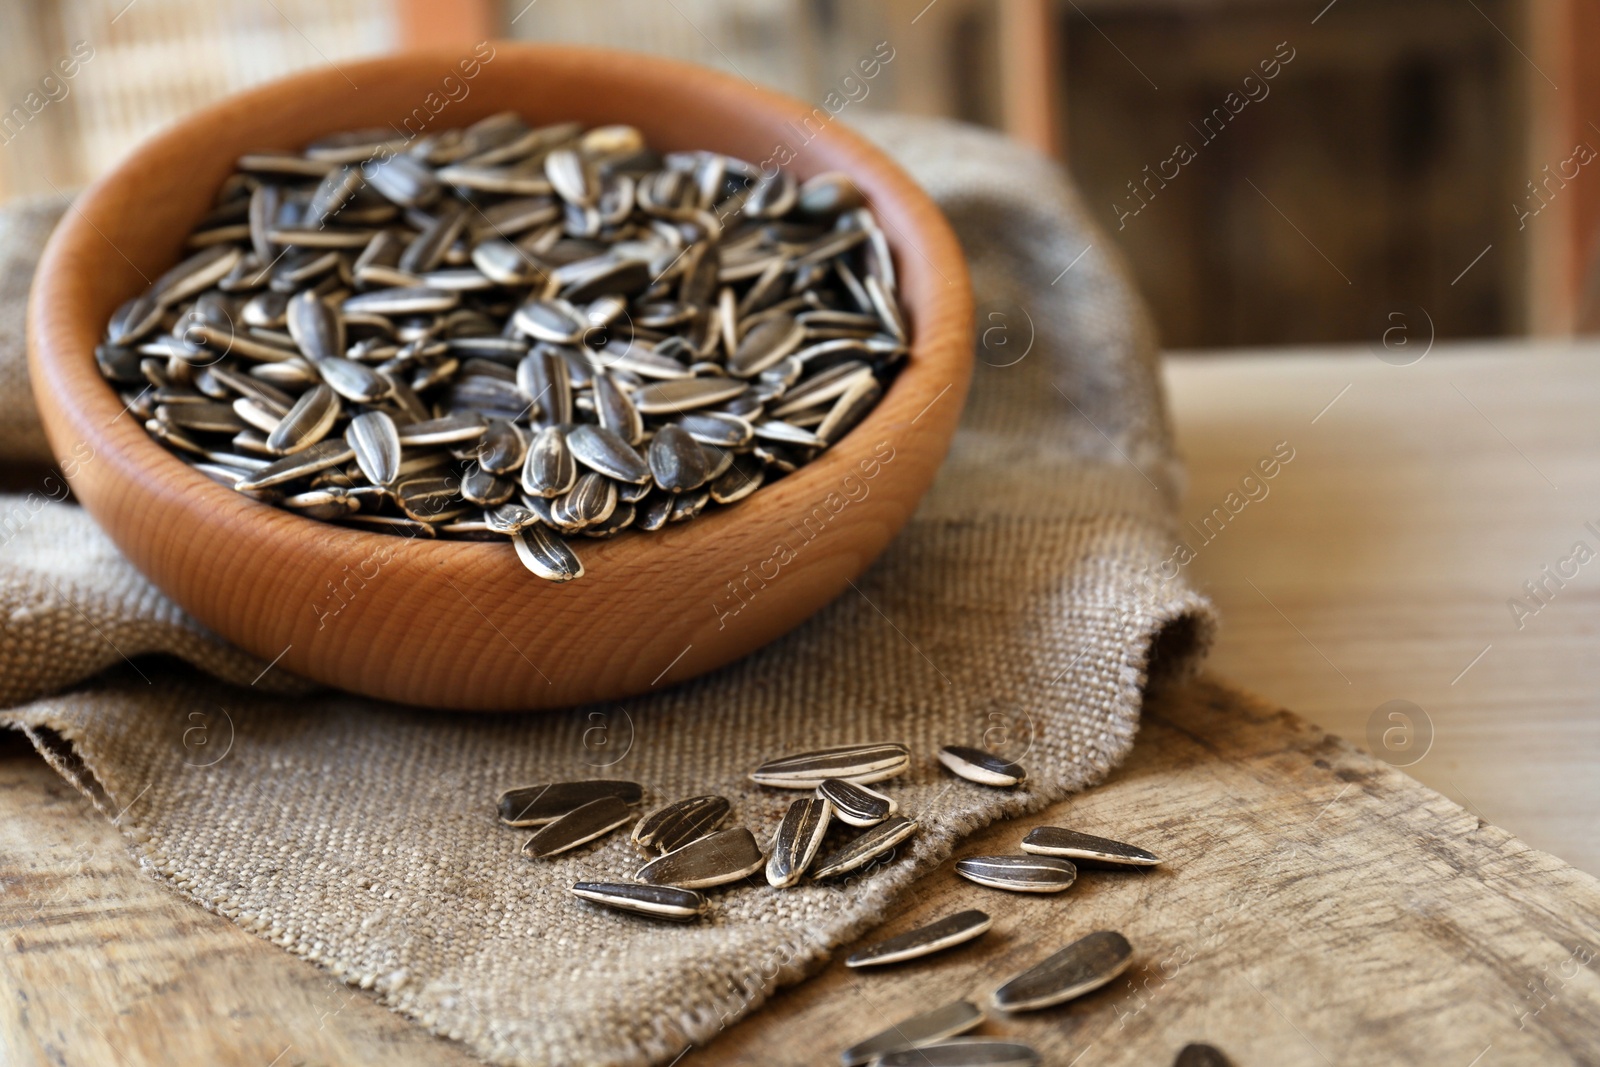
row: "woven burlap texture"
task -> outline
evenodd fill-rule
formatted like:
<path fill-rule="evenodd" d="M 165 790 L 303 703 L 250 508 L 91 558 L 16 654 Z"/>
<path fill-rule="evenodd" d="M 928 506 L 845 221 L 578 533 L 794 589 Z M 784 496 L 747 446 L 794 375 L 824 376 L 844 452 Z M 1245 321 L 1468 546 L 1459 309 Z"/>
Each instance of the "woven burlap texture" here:
<path fill-rule="evenodd" d="M 473 718 L 406 710 L 325 692 L 292 697 L 264 690 L 298 683 L 213 639 L 138 575 L 82 512 L 45 490 L 1 499 L 0 605 L 2 713 L 125 828 L 143 862 L 190 899 L 378 994 L 383 1003 L 503 1064 L 639 1064 L 664 1061 L 715 1034 L 885 917 L 897 893 L 946 858 L 964 835 L 996 818 L 1024 813 L 1103 779 L 1133 745 L 1142 691 L 1154 672 L 1192 670 L 1212 632 L 1211 607 L 1179 581 L 1140 580 L 1170 549 L 1177 478 L 1160 399 L 1155 336 L 1115 256 L 1057 167 L 990 132 L 926 120 L 880 119 L 864 124 L 939 200 L 967 247 L 979 304 L 979 361 L 971 400 L 946 468 L 908 528 L 854 588 L 789 636 L 728 669 L 648 698 L 554 714 Z M 873 738 L 904 740 L 916 756 L 910 774 L 884 785 L 922 828 L 897 857 L 844 884 L 774 891 L 759 877 L 718 892 L 704 922 L 672 928 L 595 908 L 569 895 L 575 878 L 629 879 L 640 864 L 624 833 L 551 861 L 531 862 L 518 852 L 525 834 L 496 824 L 493 798 L 509 785 L 600 776 L 641 781 L 648 805 L 711 791 L 731 798 L 737 820 L 766 842 L 793 795 L 752 786 L 745 772 L 778 753 Z M 15 340 L 22 280 L 0 276 L 4 445 L 9 459 L 47 454 L 15 383 L 22 372 Z M 953 779 L 931 756 L 944 743 L 984 744 L 1027 763 L 1028 786 L 1005 792 Z M 47 208 L 0 226 L 14 240 L 38 241 Z M 5 248 L 0 263 L 21 272 L 36 250 Z"/>

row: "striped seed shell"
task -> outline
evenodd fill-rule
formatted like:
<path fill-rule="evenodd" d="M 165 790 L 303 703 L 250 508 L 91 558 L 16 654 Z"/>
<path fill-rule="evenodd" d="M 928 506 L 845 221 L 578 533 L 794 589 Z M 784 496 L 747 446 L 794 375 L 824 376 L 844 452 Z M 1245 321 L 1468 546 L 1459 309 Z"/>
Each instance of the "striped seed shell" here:
<path fill-rule="evenodd" d="M 542 784 L 513 788 L 502 793 L 497 802 L 499 819 L 503 824 L 514 827 L 527 827 L 547 823 L 591 801 L 605 797 L 616 797 L 632 805 L 642 800 L 643 790 L 639 783 L 623 780 L 584 780 L 579 781 Z"/>
<path fill-rule="evenodd" d="M 777 888 L 787 888 L 799 882 L 817 853 L 830 821 L 833 804 L 824 797 L 809 797 L 792 802 L 776 831 L 766 870 L 768 883 Z"/>
<path fill-rule="evenodd" d="M 409 423 L 398 427 L 401 444 L 411 446 L 454 444 L 479 440 L 487 430 L 488 422 L 482 415 L 472 413 L 450 415 L 421 422 Z"/>
<path fill-rule="evenodd" d="M 885 855 L 912 835 L 919 826 L 916 822 L 898 814 L 867 830 L 832 853 L 814 862 L 810 875 L 815 881 L 831 878 L 854 871 Z"/>
<path fill-rule="evenodd" d="M 521 472 L 520 483 L 526 493 L 545 498 L 556 498 L 572 489 L 577 479 L 577 464 L 567 443 L 565 431 L 558 426 L 550 426 L 538 431 L 527 450 Z"/>
<path fill-rule="evenodd" d="M 519 362 L 516 372 L 516 382 L 519 389 L 543 416 L 541 421 L 546 425 L 561 425 L 573 422 L 573 405 L 570 367 L 566 359 L 557 353 L 541 347 L 537 347 Z"/>
<path fill-rule="evenodd" d="M 274 462 L 241 480 L 236 487 L 242 491 L 260 489 L 288 482 L 346 462 L 352 458 L 353 450 L 347 442 L 342 440 L 324 440 Z"/>
<path fill-rule="evenodd" d="M 484 469 L 478 462 L 471 462 L 467 467 L 461 478 L 460 488 L 461 496 L 469 502 L 491 507 L 505 504 L 516 491 L 517 483 L 510 477 L 497 475 Z"/>
<path fill-rule="evenodd" d="M 1081 866 L 1134 867 L 1154 866 L 1160 862 L 1158 857 L 1142 848 L 1111 840 L 1066 829 L 1046 826 L 1033 828 L 1025 838 L 1021 846 L 1024 851 L 1033 854 L 1068 858 Z"/>
<path fill-rule="evenodd" d="M 778 314 L 750 329 L 740 341 L 728 364 L 730 373 L 741 378 L 749 378 L 776 364 L 798 349 L 806 334 L 806 327 L 788 314 Z"/>
<path fill-rule="evenodd" d="M 651 480 L 651 468 L 630 444 L 614 432 L 591 424 L 583 424 L 574 428 L 567 435 L 567 444 L 573 456 L 587 467 L 618 481 L 639 484 Z"/>
<path fill-rule="evenodd" d="M 1087 935 L 1010 980 L 994 992 L 993 1001 L 996 1007 L 1005 1011 L 1033 1010 L 1058 1004 L 1102 987 L 1120 975 L 1132 962 L 1132 947 L 1122 934 L 1111 931 L 1097 931 Z"/>
<path fill-rule="evenodd" d="M 970 909 L 946 917 L 908 932 L 865 947 L 847 958 L 846 966 L 854 968 L 884 965 L 921 957 L 964 943 L 981 935 L 991 927 L 993 919 L 982 910 Z"/>
<path fill-rule="evenodd" d="M 450 310 L 460 302 L 460 293 L 417 286 L 400 286 L 361 293 L 344 299 L 341 309 L 348 314 L 404 315 L 422 314 Z"/>
<path fill-rule="evenodd" d="M 1061 892 L 1072 885 L 1076 877 L 1076 867 L 1071 861 L 1054 857 L 1023 855 L 992 855 L 971 857 L 958 861 L 955 872 L 983 886 L 1017 892 L 1048 893 Z"/>
<path fill-rule="evenodd" d="M 846 1049 L 840 1055 L 842 1067 L 859 1067 L 885 1055 L 941 1041 L 969 1031 L 982 1023 L 985 1017 L 981 1009 L 966 999 L 953 1002 L 899 1021 L 889 1028 Z"/>
<path fill-rule="evenodd" d="M 486 510 L 484 514 L 484 522 L 487 529 L 495 533 L 512 535 L 525 528 L 536 524 L 541 521 L 538 515 L 532 509 L 520 504 L 508 502 Z"/>
<path fill-rule="evenodd" d="M 841 778 L 861 783 L 869 783 L 896 776 L 910 767 L 910 755 L 905 746 L 898 743 L 867 743 L 837 746 L 790 755 L 767 761 L 748 776 L 758 784 L 781 788 L 811 789 L 829 778 Z"/>
<path fill-rule="evenodd" d="M 616 796 L 607 796 L 591 801 L 559 817 L 541 828 L 523 846 L 523 851 L 531 857 L 538 858 L 558 854 L 594 840 L 618 828 L 633 818 L 629 803 Z"/>
<path fill-rule="evenodd" d="M 937 754 L 939 762 L 962 778 L 982 784 L 999 787 L 1011 787 L 1024 782 L 1027 776 L 1025 769 L 1018 764 L 981 749 L 965 746 L 943 746 Z"/>
<path fill-rule="evenodd" d="M 732 827 L 702 837 L 645 864 L 637 874 L 639 880 L 653 884 L 673 885 L 682 888 L 699 889 L 740 880 L 762 869 L 765 859 L 752 833 L 746 827 Z"/>
<path fill-rule="evenodd" d="M 1030 1046 L 1013 1041 L 984 1037 L 958 1037 L 885 1054 L 875 1061 L 875 1067 L 1037 1067 L 1041 1061 L 1037 1052 Z"/>
<path fill-rule="evenodd" d="M 658 853 L 670 852 L 712 832 L 726 819 L 731 811 L 731 804 L 725 797 L 714 795 L 703 795 L 683 799 L 664 806 L 646 816 L 635 825 L 632 834 L 632 842 L 643 851 Z"/>
<path fill-rule="evenodd" d="M 826 798 L 833 804 L 835 817 L 849 825 L 863 828 L 876 825 L 897 812 L 898 808 L 896 801 L 886 795 L 859 783 L 837 778 L 829 778 L 818 784 L 817 791 L 818 795 Z"/>
<path fill-rule="evenodd" d="M 715 405 L 735 398 L 747 390 L 748 384 L 737 379 L 721 377 L 686 377 L 673 380 L 651 382 L 635 390 L 632 397 L 633 402 L 640 412 L 647 415 L 668 414 Z"/>
<path fill-rule="evenodd" d="M 698 443 L 683 429 L 675 425 L 660 427 L 652 440 L 648 452 L 648 463 L 657 486 L 667 492 L 684 492 L 695 489 L 705 483 L 709 475 L 709 465 L 706 454 Z"/>
<path fill-rule="evenodd" d="M 340 414 L 339 397 L 329 386 L 322 384 L 304 393 L 287 412 L 267 438 L 267 448 L 279 455 L 299 451 L 323 439 L 333 427 Z"/>
<path fill-rule="evenodd" d="M 552 512 L 559 524 L 581 529 L 605 522 L 614 513 L 618 502 L 616 484 L 602 474 L 589 472 L 580 475 L 572 489 L 553 503 Z"/>
<path fill-rule="evenodd" d="M 401 440 L 392 418 L 384 411 L 368 411 L 354 417 L 346 429 L 345 438 L 354 452 L 356 462 L 362 473 L 372 484 L 392 488 L 399 476 L 401 460 Z"/>
<path fill-rule="evenodd" d="M 619 389 L 608 373 L 597 373 L 594 378 L 592 386 L 592 395 L 595 411 L 601 426 L 612 431 L 631 445 L 637 446 L 643 440 L 644 426 L 640 413 L 626 393 Z"/>
<path fill-rule="evenodd" d="M 882 387 L 875 378 L 868 376 L 857 380 L 846 393 L 840 396 L 828 413 L 816 427 L 816 435 L 828 445 L 834 444 L 858 424 L 882 397 Z"/>
<path fill-rule="evenodd" d="M 369 366 L 343 357 L 327 357 L 316 362 L 316 368 L 325 383 L 342 397 L 357 404 L 373 404 L 385 398 L 390 390 L 390 383 Z"/>
<path fill-rule="evenodd" d="M 519 469 L 523 464 L 528 445 L 520 429 L 512 422 L 502 419 L 492 419 L 479 443 L 477 461 L 486 470 L 495 474 L 505 474 Z"/>
<path fill-rule="evenodd" d="M 675 921 L 690 921 L 704 913 L 708 906 L 708 899 L 698 891 L 670 886 L 645 885 L 636 883 L 590 882 L 579 881 L 574 884 L 572 892 L 580 898 L 612 908 L 650 917 Z"/>
<path fill-rule="evenodd" d="M 556 582 L 565 582 L 582 577 L 584 570 L 582 563 L 562 539 L 542 526 L 528 526 L 514 534 L 513 542 L 519 559 L 529 571 L 542 578 Z"/>
<path fill-rule="evenodd" d="M 761 486 L 765 477 L 766 466 L 749 455 L 737 455 L 729 469 L 714 480 L 710 488 L 711 498 L 719 504 L 733 503 L 748 496 Z"/>

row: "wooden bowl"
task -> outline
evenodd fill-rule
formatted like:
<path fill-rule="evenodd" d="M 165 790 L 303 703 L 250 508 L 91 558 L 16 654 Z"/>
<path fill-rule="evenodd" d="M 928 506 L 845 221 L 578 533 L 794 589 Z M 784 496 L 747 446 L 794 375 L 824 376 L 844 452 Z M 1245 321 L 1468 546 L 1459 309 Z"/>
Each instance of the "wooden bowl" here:
<path fill-rule="evenodd" d="M 54 453 L 73 460 L 72 490 L 128 558 L 166 594 L 215 632 L 267 661 L 332 686 L 394 701 L 462 709 L 534 709 L 617 698 L 676 683 L 728 663 L 787 632 L 835 597 L 881 553 L 912 513 L 948 449 L 972 372 L 972 301 L 961 249 L 940 210 L 887 156 L 819 110 L 712 71 L 642 55 L 598 50 L 494 43 L 471 57 L 452 52 L 408 54 L 292 76 L 202 110 L 146 142 L 78 199 L 45 249 L 31 296 L 28 322 L 33 388 Z M 797 178 L 837 169 L 853 176 L 890 235 L 913 339 L 910 359 L 869 418 L 816 461 L 737 504 L 660 532 L 574 543 L 588 574 L 564 586 L 541 581 L 524 570 L 509 544 L 412 540 L 323 523 L 252 501 L 191 469 L 149 436 L 98 372 L 92 353 L 113 310 L 179 258 L 182 243 L 241 154 L 259 149 L 294 149 L 318 135 L 364 126 L 447 129 L 511 108 L 532 122 L 630 123 L 658 150 L 709 148 L 761 163 L 786 146 Z"/>

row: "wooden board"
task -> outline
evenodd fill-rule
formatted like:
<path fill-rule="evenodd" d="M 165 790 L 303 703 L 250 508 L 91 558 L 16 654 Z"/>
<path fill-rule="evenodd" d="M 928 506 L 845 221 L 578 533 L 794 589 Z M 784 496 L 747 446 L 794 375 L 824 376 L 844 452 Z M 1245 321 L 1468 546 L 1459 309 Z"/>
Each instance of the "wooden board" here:
<path fill-rule="evenodd" d="M 1060 1064 L 1166 1064 L 1185 1040 L 1211 1039 L 1245 1064 L 1428 1063 L 1481 1067 L 1514 1062 L 1583 1062 L 1600 1043 L 1600 980 L 1593 966 L 1575 966 L 1573 950 L 1600 945 L 1600 883 L 1479 820 L 1450 801 L 1290 715 L 1203 682 L 1155 698 L 1131 759 L 1107 784 L 1024 824 L 999 825 L 976 837 L 962 854 L 1013 849 L 1029 824 L 1048 822 L 1125 836 L 1164 855 L 1166 866 L 1143 874 L 1088 872 L 1062 897 L 1009 896 L 958 880 L 946 866 L 920 884 L 886 934 L 963 906 L 987 907 L 998 921 L 984 939 L 923 965 L 858 975 L 836 963 L 678 1062 L 829 1063 L 837 1049 L 909 1014 L 966 994 L 979 995 L 1081 934 L 1100 927 L 1124 930 L 1138 952 L 1127 979 L 1073 1005 L 985 1025 L 986 1032 L 1017 1035 Z M 459 1048 L 428 1035 L 311 966 L 178 899 L 137 868 L 116 831 L 30 754 L 13 744 L 0 757 L 0 914 L 8 951 L 0 955 L 0 1059 L 9 1064 L 446 1064 L 471 1062 Z M 1548 983 L 1542 1002 L 1527 990 L 1528 982 Z"/>
<path fill-rule="evenodd" d="M 1582 540 L 1599 553 L 1600 485 L 1600 343 L 1436 345 L 1421 362 L 1405 367 L 1386 365 L 1364 346 L 1195 353 L 1167 359 L 1165 376 L 1178 445 L 1190 476 L 1179 524 L 1201 523 L 1280 441 L 1296 450 L 1262 499 L 1250 503 L 1207 541 L 1187 530 L 1196 558 L 1182 573 L 1217 604 L 1223 625 L 1208 668 L 1365 747 L 1369 722 L 1384 703 L 1400 698 L 1420 706 L 1432 727 L 1433 748 L 1405 771 L 1498 826 L 1594 875 L 1600 870 L 1600 676 L 1600 562 L 1582 566 L 1520 627 L 1507 605 Z M 1414 345 L 1427 345 L 1428 325 L 1414 312 L 1395 321 Z"/>

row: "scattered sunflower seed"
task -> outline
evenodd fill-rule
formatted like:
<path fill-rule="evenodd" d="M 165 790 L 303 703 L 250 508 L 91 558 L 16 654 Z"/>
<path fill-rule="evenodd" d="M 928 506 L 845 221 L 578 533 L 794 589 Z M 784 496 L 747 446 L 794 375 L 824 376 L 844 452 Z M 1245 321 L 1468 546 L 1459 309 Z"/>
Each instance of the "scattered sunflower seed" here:
<path fill-rule="evenodd" d="M 1005 1011 L 1027 1011 L 1052 1006 L 1102 987 L 1120 975 L 1132 961 L 1132 947 L 1122 934 L 1110 931 L 1097 931 L 1080 939 L 1002 985 L 993 995 L 994 1006 Z"/>
<path fill-rule="evenodd" d="M 642 850 L 652 853 L 670 852 L 712 832 L 727 818 L 731 810 L 731 804 L 726 798 L 714 795 L 705 795 L 683 799 L 658 809 L 639 821 L 632 831 L 632 842 Z"/>
<path fill-rule="evenodd" d="M 777 888 L 785 888 L 798 884 L 815 856 L 827 831 L 832 811 L 832 803 L 824 797 L 812 797 L 793 801 L 775 833 L 772 849 L 767 863 L 766 876 L 770 885 Z"/>
<path fill-rule="evenodd" d="M 867 830 L 832 853 L 815 861 L 811 869 L 811 877 L 815 880 L 823 880 L 855 871 L 888 853 L 914 833 L 919 824 L 902 816 L 896 815 Z"/>
<path fill-rule="evenodd" d="M 1157 856 L 1141 848 L 1111 840 L 1056 827 L 1037 827 L 1028 833 L 1021 845 L 1023 851 L 1037 855 L 1065 857 L 1072 860 L 1080 866 L 1144 867 L 1157 865 L 1160 861 Z"/>
<path fill-rule="evenodd" d="M 896 801 L 886 795 L 859 783 L 839 778 L 829 778 L 818 784 L 817 794 L 831 801 L 834 807 L 833 815 L 848 825 L 865 828 L 876 825 L 897 812 L 898 808 Z"/>
<path fill-rule="evenodd" d="M 1026 780 L 1026 771 L 1018 764 L 994 755 L 981 749 L 964 746 L 945 746 L 937 753 L 940 763 L 961 777 L 982 784 L 1000 787 L 1016 786 Z"/>
<path fill-rule="evenodd" d="M 626 883 L 580 881 L 574 884 L 572 891 L 578 897 L 616 909 L 651 917 L 683 922 L 692 920 L 703 914 L 709 904 L 707 898 L 696 890 L 677 887 Z"/>
<path fill-rule="evenodd" d="M 622 826 L 632 818 L 631 806 L 618 796 L 607 796 L 589 802 L 559 817 L 541 828 L 523 846 L 524 853 L 535 858 L 551 856 L 592 841 Z"/>
<path fill-rule="evenodd" d="M 1006 1040 L 979 1037 L 975 1038 L 957 1038 L 918 1046 L 912 1049 L 897 1051 L 880 1056 L 875 1062 L 875 1067 L 1036 1067 L 1040 1062 L 1039 1055 L 1030 1046 Z"/>
<path fill-rule="evenodd" d="M 1076 868 L 1072 862 L 1061 858 L 1023 855 L 995 855 L 965 858 L 957 862 L 956 870 L 961 876 L 985 886 L 1017 892 L 1050 893 L 1059 892 L 1071 887 L 1076 878 Z"/>
<path fill-rule="evenodd" d="M 536 826 L 550 822 L 589 802 L 606 797 L 616 797 L 629 804 L 636 804 L 642 799 L 643 789 L 638 783 L 621 780 L 586 780 L 519 787 L 505 791 L 497 801 L 499 819 L 503 824 L 514 827 Z"/>
<path fill-rule="evenodd" d="M 840 1055 L 841 1067 L 855 1067 L 872 1062 L 878 1057 L 935 1043 L 969 1031 L 982 1023 L 985 1017 L 981 1009 L 966 999 L 956 1001 L 899 1021 L 887 1029 L 844 1050 Z"/>
<path fill-rule="evenodd" d="M 839 778 L 861 783 L 870 783 L 896 776 L 908 769 L 910 764 L 909 749 L 897 743 L 871 743 L 839 746 L 791 755 L 767 761 L 748 776 L 758 784 L 779 788 L 812 789 L 828 778 Z"/>
<path fill-rule="evenodd" d="M 854 968 L 891 964 L 931 954 L 972 940 L 987 931 L 992 924 L 992 917 L 980 910 L 973 909 L 960 912 L 905 933 L 868 946 L 852 954 L 846 961 L 846 966 Z"/>
<path fill-rule="evenodd" d="M 736 827 L 718 831 L 696 840 L 645 864 L 636 875 L 641 882 L 692 889 L 705 888 L 740 880 L 760 870 L 766 861 L 752 833 L 746 827 Z"/>

